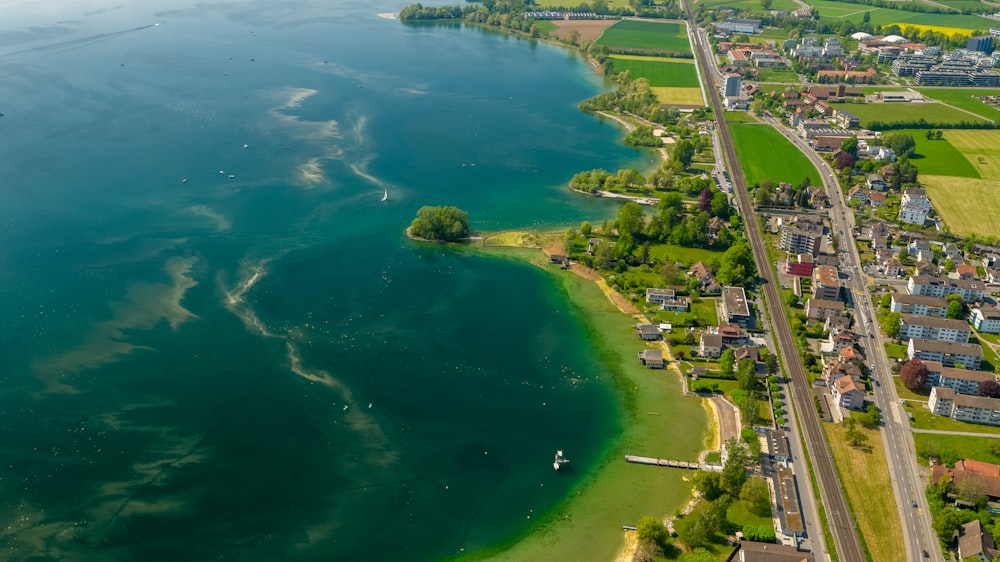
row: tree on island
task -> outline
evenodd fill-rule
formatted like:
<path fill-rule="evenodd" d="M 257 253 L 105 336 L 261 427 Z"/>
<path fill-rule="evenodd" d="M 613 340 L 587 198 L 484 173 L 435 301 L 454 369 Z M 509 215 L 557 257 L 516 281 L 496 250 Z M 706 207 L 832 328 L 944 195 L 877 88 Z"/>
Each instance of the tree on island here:
<path fill-rule="evenodd" d="M 912 391 L 919 391 L 924 388 L 928 379 L 929 371 L 928 367 L 919 358 L 913 358 L 902 366 L 899 373 L 900 378 L 906 388 Z"/>
<path fill-rule="evenodd" d="M 440 207 L 424 206 L 419 209 L 416 218 L 411 222 L 410 233 L 414 236 L 437 241 L 454 241 L 466 238 L 469 234 L 468 213 L 454 206 Z"/>

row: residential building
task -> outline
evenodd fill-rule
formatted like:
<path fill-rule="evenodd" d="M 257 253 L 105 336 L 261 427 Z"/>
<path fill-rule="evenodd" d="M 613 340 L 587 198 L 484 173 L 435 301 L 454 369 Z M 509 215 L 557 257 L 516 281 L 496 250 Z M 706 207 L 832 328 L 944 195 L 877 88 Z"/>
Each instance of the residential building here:
<path fill-rule="evenodd" d="M 927 215 L 931 208 L 931 204 L 923 189 L 917 188 L 910 188 L 905 191 L 902 197 L 900 210 L 898 215 L 899 220 L 906 223 L 922 225 L 926 222 Z"/>
<path fill-rule="evenodd" d="M 805 302 L 805 312 L 808 319 L 822 322 L 832 316 L 842 316 L 844 311 L 845 306 L 843 302 L 838 301 L 810 298 Z"/>
<path fill-rule="evenodd" d="M 855 380 L 860 380 L 863 374 L 857 361 L 846 357 L 838 353 L 836 359 L 827 361 L 824 365 L 824 377 L 828 386 L 833 387 L 836 380 L 847 376 Z"/>
<path fill-rule="evenodd" d="M 714 332 L 720 336 L 723 346 L 737 346 L 745 344 L 749 341 L 745 334 L 739 325 L 732 323 L 720 323 Z"/>
<path fill-rule="evenodd" d="M 737 543 L 735 551 L 727 558 L 727 562 L 816 562 L 813 554 L 801 551 L 794 547 L 781 544 L 755 542 L 744 540 Z"/>
<path fill-rule="evenodd" d="M 702 333 L 700 337 L 699 350 L 699 355 L 702 357 L 709 357 L 716 358 L 721 355 L 723 348 L 722 338 L 718 334 Z"/>
<path fill-rule="evenodd" d="M 734 349 L 734 355 L 736 363 L 738 364 L 745 359 L 751 360 L 754 364 L 758 363 L 760 359 L 759 350 L 756 346 L 744 345 Z"/>
<path fill-rule="evenodd" d="M 967 343 L 972 333 L 969 324 L 962 320 L 905 314 L 901 315 L 900 338 L 903 343 L 912 338 L 916 338 L 963 343 Z"/>
<path fill-rule="evenodd" d="M 835 301 L 840 300 L 840 284 L 837 267 L 828 266 L 817 266 L 813 275 L 812 288 L 814 298 L 825 300 Z"/>
<path fill-rule="evenodd" d="M 1000 499 L 1000 466 L 994 464 L 968 459 L 961 459 L 956 461 L 953 469 L 941 463 L 935 463 L 932 467 L 931 480 L 934 484 L 938 484 L 941 478 L 947 476 L 949 481 L 954 484 L 959 484 L 968 477 L 977 480 L 977 485 L 985 488 L 983 492 L 988 498 L 987 510 L 993 513 L 998 513 L 995 500 Z"/>
<path fill-rule="evenodd" d="M 650 304 L 660 304 L 663 311 L 678 312 L 687 312 L 689 309 L 689 301 L 687 297 L 677 296 L 673 289 L 647 288 L 646 295 L 646 302 Z"/>
<path fill-rule="evenodd" d="M 979 345 L 966 343 L 958 343 L 917 338 L 911 338 L 907 345 L 907 358 L 911 360 L 915 357 L 925 361 L 937 361 L 948 367 L 959 365 L 971 370 L 978 370 L 981 363 L 982 349 Z"/>
<path fill-rule="evenodd" d="M 871 192 L 869 195 L 869 205 L 876 208 L 880 207 L 886 204 L 887 200 L 887 194 L 883 192 Z"/>
<path fill-rule="evenodd" d="M 928 316 L 940 318 L 945 318 L 947 310 L 948 304 L 947 300 L 941 297 L 917 295 L 902 293 L 894 293 L 890 302 L 890 310 L 895 313 L 924 316 Z"/>
<path fill-rule="evenodd" d="M 838 406 L 852 410 L 860 411 L 864 411 L 864 402 L 865 392 L 863 386 L 851 376 L 844 376 L 835 380 L 831 388 L 831 393 L 835 402 Z"/>
<path fill-rule="evenodd" d="M 751 307 L 749 302 L 747 301 L 745 292 L 742 287 L 723 287 L 722 296 L 722 317 L 725 322 L 736 324 L 743 328 L 747 328 L 752 324 Z"/>
<path fill-rule="evenodd" d="M 702 294 L 713 294 L 721 292 L 721 286 L 714 277 L 711 271 L 703 262 L 699 261 L 688 270 L 687 275 L 696 278 L 699 284 Z"/>
<path fill-rule="evenodd" d="M 789 255 L 785 261 L 785 274 L 807 277 L 811 277 L 814 268 L 813 257 L 810 253 L 802 254 L 800 253 L 795 256 Z"/>
<path fill-rule="evenodd" d="M 846 110 L 838 108 L 833 110 L 833 117 L 841 127 L 847 129 L 860 127 L 860 118 L 852 113 Z"/>
<path fill-rule="evenodd" d="M 942 387 L 949 388 L 960 394 L 977 395 L 980 383 L 999 380 L 994 373 L 984 371 L 945 367 L 941 363 L 934 361 L 923 361 L 929 372 L 926 386 L 933 387 Z"/>
<path fill-rule="evenodd" d="M 866 179 L 866 184 L 869 190 L 883 192 L 888 189 L 888 184 L 884 180 L 882 176 L 878 174 L 869 174 Z"/>
<path fill-rule="evenodd" d="M 1000 311 L 995 308 L 983 306 L 985 307 L 978 307 L 973 309 L 970 318 L 975 329 L 981 332 L 990 333 L 1000 333 Z"/>
<path fill-rule="evenodd" d="M 857 339 L 853 332 L 849 330 L 839 330 L 837 331 L 831 331 L 829 334 L 828 340 L 823 347 L 823 351 L 839 353 L 840 349 L 853 348 L 857 345 Z"/>
<path fill-rule="evenodd" d="M 986 53 L 988 54 L 992 52 L 993 48 L 992 44 L 993 40 L 992 36 L 988 35 L 973 37 L 968 39 L 966 48 L 971 51 L 976 51 Z"/>
<path fill-rule="evenodd" d="M 950 418 L 965 422 L 996 426 L 1000 425 L 1000 399 L 960 394 L 949 388 L 939 387 L 933 387 L 929 399 L 928 406 L 933 414 Z"/>
<path fill-rule="evenodd" d="M 902 265 L 898 258 L 894 256 L 885 261 L 883 264 L 883 274 L 888 277 L 896 277 L 900 275 L 902 270 Z"/>
<path fill-rule="evenodd" d="M 966 263 L 957 263 L 955 271 L 947 275 L 951 278 L 956 279 L 974 279 L 978 278 L 977 269 L 975 265 Z M 962 258 L 955 257 L 957 258 L 947 258 L 949 259 L 953 259 L 953 262 Z"/>
<path fill-rule="evenodd" d="M 649 369 L 661 369 L 665 368 L 665 362 L 662 354 L 662 350 L 656 349 L 647 349 L 638 353 L 639 360 Z"/>
<path fill-rule="evenodd" d="M 994 540 L 990 532 L 983 527 L 981 520 L 977 518 L 958 527 L 957 534 L 957 541 L 958 559 L 965 561 L 974 559 L 983 562 L 990 562 L 1000 557 L 1000 552 L 995 547 Z M 992 39 L 988 35 L 985 39 Z"/>
<path fill-rule="evenodd" d="M 768 446 L 768 455 L 773 461 L 780 462 L 787 462 L 792 460 L 792 458 L 787 437 L 783 430 L 777 429 L 765 428 L 764 433 Z"/>
<path fill-rule="evenodd" d="M 964 303 L 968 303 L 982 301 L 984 296 L 984 282 L 977 280 L 953 279 L 934 276 L 917 275 L 910 277 L 907 287 L 911 295 L 917 295 L 943 297 L 952 294 L 958 294 Z"/>
<path fill-rule="evenodd" d="M 662 337 L 657 325 L 641 323 L 636 325 L 636 333 L 643 341 L 653 341 L 658 340 Z"/>
<path fill-rule="evenodd" d="M 779 247 L 788 253 L 817 255 L 821 247 L 822 231 L 822 225 L 818 228 L 811 226 L 808 228 L 803 228 L 799 226 L 782 224 L 780 232 Z"/>
<path fill-rule="evenodd" d="M 854 185 L 849 189 L 848 193 L 848 197 L 850 201 L 857 201 L 861 204 L 866 204 L 868 201 L 868 192 L 859 185 Z"/>

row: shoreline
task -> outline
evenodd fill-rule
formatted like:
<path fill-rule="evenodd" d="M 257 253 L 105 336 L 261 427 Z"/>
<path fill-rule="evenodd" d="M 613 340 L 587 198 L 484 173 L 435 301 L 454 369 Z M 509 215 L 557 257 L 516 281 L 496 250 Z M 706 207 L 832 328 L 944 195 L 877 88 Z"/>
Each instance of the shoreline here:
<path fill-rule="evenodd" d="M 563 253 L 559 231 L 548 231 L 540 236 L 549 243 L 532 246 L 486 246 L 469 244 L 464 246 L 486 256 L 509 258 L 544 269 L 565 295 L 599 352 L 599 368 L 608 373 L 604 382 L 618 398 L 620 408 L 616 423 L 619 429 L 596 464 L 574 488 L 534 525 L 506 542 L 476 553 L 462 553 L 476 560 L 517 560 L 550 558 L 628 560 L 637 543 L 621 525 L 634 525 L 643 514 L 666 519 L 687 507 L 695 496 L 688 471 L 631 465 L 620 457 L 625 454 L 655 454 L 700 460 L 719 439 L 719 412 L 711 400 L 685 394 L 682 376 L 677 368 L 654 372 L 647 370 L 635 361 L 635 352 L 644 345 L 634 335 L 633 325 L 645 316 L 628 299 L 607 285 L 599 273 L 577 263 L 572 264 L 567 275 L 549 263 L 549 255 Z M 668 437 L 678 418 L 686 420 L 698 431 L 679 431 L 673 440 Z M 586 556 L 575 550 L 580 543 L 587 545 Z"/>

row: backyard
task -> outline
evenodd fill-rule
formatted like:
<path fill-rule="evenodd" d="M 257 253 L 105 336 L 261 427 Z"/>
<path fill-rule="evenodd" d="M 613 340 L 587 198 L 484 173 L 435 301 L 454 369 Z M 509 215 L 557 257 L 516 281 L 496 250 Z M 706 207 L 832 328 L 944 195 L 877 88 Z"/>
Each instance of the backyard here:
<path fill-rule="evenodd" d="M 959 459 L 966 458 L 1000 465 L 1000 458 L 997 454 L 1000 450 L 1000 439 L 985 437 L 977 437 L 961 435 L 943 434 L 913 433 L 917 456 L 922 463 L 928 464 L 931 457 L 940 459 L 943 463 L 951 465 Z"/>

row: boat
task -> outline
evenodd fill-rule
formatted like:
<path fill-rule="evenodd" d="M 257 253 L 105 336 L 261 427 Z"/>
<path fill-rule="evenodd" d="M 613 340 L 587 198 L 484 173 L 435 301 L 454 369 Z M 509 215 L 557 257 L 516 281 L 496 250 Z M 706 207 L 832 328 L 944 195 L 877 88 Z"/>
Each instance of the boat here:
<path fill-rule="evenodd" d="M 557 450 L 554 460 L 553 465 L 554 470 L 560 470 L 561 465 L 569 463 L 569 459 L 565 458 L 562 450 Z"/>
<path fill-rule="evenodd" d="M 388 198 L 387 188 L 386 190 L 385 188 L 383 197 L 381 198 L 381 202 L 386 202 Z"/>

